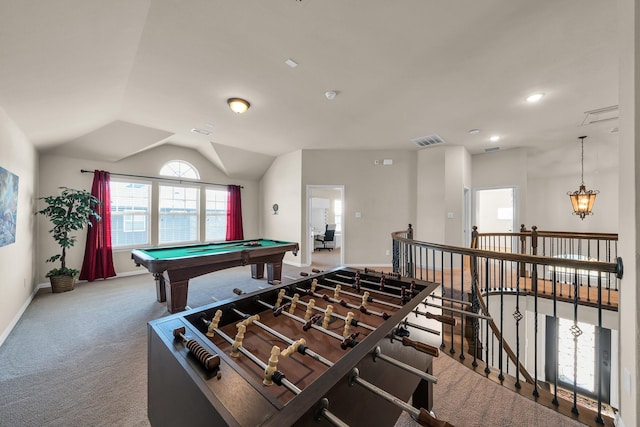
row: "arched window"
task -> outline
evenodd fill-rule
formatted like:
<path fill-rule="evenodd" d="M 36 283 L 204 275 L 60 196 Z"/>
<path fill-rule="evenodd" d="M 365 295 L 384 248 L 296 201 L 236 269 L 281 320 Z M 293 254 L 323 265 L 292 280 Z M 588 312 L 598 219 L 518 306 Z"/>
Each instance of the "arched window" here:
<path fill-rule="evenodd" d="M 159 183 L 159 228 L 158 241 L 159 245 L 199 241 L 200 205 L 200 184 L 167 184 Z M 164 164 L 160 171 L 160 175 L 169 176 L 178 178 L 199 179 L 199 173 L 193 166 L 186 162 L 178 160 L 173 160 Z"/>
<path fill-rule="evenodd" d="M 178 160 L 173 160 L 164 164 L 160 171 L 160 175 L 181 178 L 196 179 L 200 179 L 199 173 L 196 168 L 192 165 L 184 161 Z"/>

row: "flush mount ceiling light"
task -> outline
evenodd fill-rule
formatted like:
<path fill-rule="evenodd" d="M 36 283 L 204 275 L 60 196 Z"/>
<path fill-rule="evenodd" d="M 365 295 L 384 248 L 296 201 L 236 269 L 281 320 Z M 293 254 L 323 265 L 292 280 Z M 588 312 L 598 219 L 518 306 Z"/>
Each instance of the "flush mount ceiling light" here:
<path fill-rule="evenodd" d="M 581 140 L 582 153 L 581 160 L 581 184 L 577 191 L 566 193 L 569 195 L 575 215 L 579 216 L 582 221 L 586 215 L 591 215 L 596 196 L 600 192 L 597 190 L 586 190 L 583 177 L 584 173 L 584 140 L 587 136 L 582 136 L 578 138 Z"/>
<path fill-rule="evenodd" d="M 249 102 L 243 99 L 239 98 L 228 98 L 227 102 L 232 111 L 233 111 L 238 114 L 242 114 L 248 110 L 250 106 Z"/>
<path fill-rule="evenodd" d="M 535 103 L 539 101 L 544 97 L 544 93 L 534 93 L 525 98 L 526 102 L 531 103 Z"/>
<path fill-rule="evenodd" d="M 490 137 L 490 141 L 495 142 L 499 140 L 500 140 L 500 136 L 496 135 L 494 135 Z"/>

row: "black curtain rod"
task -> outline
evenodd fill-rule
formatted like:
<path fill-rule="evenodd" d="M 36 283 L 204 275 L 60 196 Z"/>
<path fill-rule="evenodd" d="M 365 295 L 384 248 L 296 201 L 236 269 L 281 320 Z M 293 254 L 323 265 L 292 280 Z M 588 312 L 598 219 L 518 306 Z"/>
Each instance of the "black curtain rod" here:
<path fill-rule="evenodd" d="M 230 184 L 224 184 L 214 183 L 196 180 L 187 180 L 172 178 L 162 177 L 158 177 L 139 175 L 130 174 L 116 173 L 109 172 L 110 175 L 140 178 L 157 180 L 166 181 L 170 181 L 182 183 L 190 183 L 211 185 L 222 186 L 227 186 Z M 81 169 L 81 173 L 94 173 L 94 170 L 89 170 Z M 243 186 L 239 186 L 240 188 L 244 188 Z"/>

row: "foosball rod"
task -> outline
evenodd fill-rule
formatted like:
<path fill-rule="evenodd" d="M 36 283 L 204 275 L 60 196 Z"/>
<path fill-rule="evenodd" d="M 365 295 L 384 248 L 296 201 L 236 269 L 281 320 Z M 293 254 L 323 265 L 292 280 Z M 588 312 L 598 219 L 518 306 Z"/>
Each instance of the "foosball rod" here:
<path fill-rule="evenodd" d="M 328 403 L 329 403 L 327 398 L 323 398 L 320 402 L 316 414 L 315 421 L 319 421 L 321 417 L 324 417 L 328 422 L 337 427 L 349 427 L 349 425 L 345 423 L 332 413 L 328 409 Z"/>
<path fill-rule="evenodd" d="M 432 298 L 439 299 L 445 301 L 456 303 L 463 305 L 472 305 L 472 302 L 453 298 L 436 295 L 430 294 L 429 297 Z"/>
<path fill-rule="evenodd" d="M 452 312 L 461 314 L 468 317 L 472 317 L 481 319 L 486 320 L 492 320 L 491 316 L 487 316 L 463 310 L 450 307 L 443 306 L 436 304 L 423 301 L 422 304 L 426 306 L 433 307 Z"/>
<path fill-rule="evenodd" d="M 254 363 L 262 369 L 265 370 L 268 365 L 259 359 L 249 351 L 242 346 L 238 346 L 238 351 L 239 351 L 250 359 Z M 283 376 L 279 381 L 283 386 L 296 395 L 300 394 L 303 391 L 297 387 Z M 234 344 L 235 340 L 228 336 L 223 331 L 218 328 L 214 328 L 214 330 L 219 336 L 232 345 Z M 203 318 L 204 322 L 210 322 Z M 279 383 L 274 380 L 274 382 Z"/>
<path fill-rule="evenodd" d="M 436 384 L 438 380 L 437 381 L 437 377 L 422 371 L 412 366 L 383 354 L 382 353 L 380 347 L 376 346 L 372 353 L 373 358 L 374 362 L 378 359 L 382 360 L 390 364 L 415 375 L 431 383 Z"/>
<path fill-rule="evenodd" d="M 339 304 L 344 307 L 352 308 L 360 311 L 365 314 L 369 314 L 374 315 L 381 317 L 386 320 L 391 317 L 388 313 L 384 312 L 373 311 L 368 309 L 362 305 L 358 306 L 347 302 L 343 300 L 338 300 L 327 295 L 320 294 L 315 292 L 310 289 L 307 290 L 302 288 L 296 287 L 295 289 L 304 294 L 316 297 L 317 298 L 322 298 L 323 300 Z"/>
<path fill-rule="evenodd" d="M 357 384 L 370 391 L 376 394 L 385 400 L 393 404 L 413 416 L 418 423 L 424 426 L 433 427 L 448 426 L 449 424 L 441 420 L 435 419 L 426 409 L 422 408 L 418 410 L 402 400 L 369 382 L 359 377 L 359 372 L 358 368 L 354 368 L 349 375 L 349 385 Z"/>
<path fill-rule="evenodd" d="M 363 279 L 358 276 L 357 275 L 353 277 L 340 274 L 336 274 L 336 277 L 339 277 L 343 279 L 356 280 L 360 280 L 360 283 L 366 283 L 370 285 L 376 286 L 380 286 L 380 282 L 375 282 L 372 280 Z M 386 283 L 384 285 L 385 288 L 390 288 L 399 291 L 403 289 L 399 287 L 394 285 L 390 285 Z M 387 277 L 385 276 L 383 275 L 383 277 Z M 382 280 L 382 276 L 380 279 Z M 369 288 L 366 289 L 369 290 Z"/>
<path fill-rule="evenodd" d="M 440 331 L 410 322 L 405 318 L 401 323 L 406 326 L 409 326 L 413 328 L 417 329 L 436 335 L 440 335 L 441 333 Z"/>
<path fill-rule="evenodd" d="M 255 299 L 258 303 L 273 310 L 283 309 L 278 313 L 280 313 L 301 323 L 319 331 L 325 334 L 341 341 L 341 346 L 344 350 L 348 347 L 352 347 L 356 345 L 355 337 L 357 334 L 352 334 L 352 336 L 344 337 L 324 328 L 316 325 L 310 321 L 305 321 L 304 319 L 292 314 L 291 314 L 284 310 L 284 306 L 280 307 L 276 307 L 259 299 Z"/>
<path fill-rule="evenodd" d="M 387 306 L 398 309 L 404 308 L 400 305 L 394 304 L 386 301 L 375 299 L 371 297 L 367 301 Z M 388 293 L 374 290 L 375 289 L 364 289 L 367 291 L 372 291 L 376 293 L 395 298 L 402 298 L 399 296 Z M 352 285 L 332 279 L 327 278 L 323 280 L 341 285 L 345 285 L 352 289 Z M 340 288 L 340 293 L 355 297 L 362 297 L 362 295 L 350 292 Z M 334 290 L 336 288 L 318 283 L 316 286 L 329 290 Z"/>
<path fill-rule="evenodd" d="M 291 345 L 296 341 L 286 336 L 257 320 L 253 320 L 251 323 L 261 328 L 272 335 Z M 301 352 L 301 354 L 306 355 L 328 366 L 333 366 L 333 362 L 332 362 L 318 354 L 312 350 L 305 346 L 304 352 Z M 237 314 L 242 317 L 246 319 L 251 317 L 251 316 L 238 310 L 234 308 L 232 310 Z"/>
<path fill-rule="evenodd" d="M 457 322 L 458 321 L 454 318 L 449 316 L 439 315 L 434 314 L 429 312 L 423 312 L 419 311 L 417 308 L 411 311 L 415 314 L 418 315 L 422 315 L 429 319 L 433 319 L 438 321 L 442 323 L 448 324 L 452 326 L 456 326 Z"/>
<path fill-rule="evenodd" d="M 370 325 L 361 322 L 354 319 L 351 320 L 351 325 L 356 327 L 359 326 L 372 331 L 376 331 L 376 328 Z M 346 322 L 346 317 L 334 312 L 331 315 Z M 317 306 L 313 306 L 313 309 L 323 313 L 325 313 L 326 309 Z M 309 303 L 303 302 L 305 301 L 298 300 L 297 303 L 306 307 L 308 307 Z M 294 300 L 286 294 L 282 296 L 288 300 Z"/>
<path fill-rule="evenodd" d="M 364 290 L 385 296 L 398 299 L 402 299 L 401 295 L 394 294 L 386 292 L 372 288 L 366 287 Z M 327 277 L 320 277 L 319 279 L 329 282 L 349 287 L 349 288 L 356 289 L 356 285 L 342 281 Z M 385 304 L 390 305 L 397 308 L 401 308 L 401 306 L 393 305 L 390 303 L 380 301 L 376 301 Z M 353 279 L 347 276 L 336 274 L 336 277 L 347 279 Z M 323 287 L 327 289 L 334 289 L 333 287 L 322 285 L 318 283 L 317 286 Z M 308 273 L 301 272 L 300 274 L 303 276 L 308 276 Z M 315 278 L 317 282 L 319 278 Z M 403 289 L 399 287 L 400 291 Z M 358 294 L 357 296 L 362 296 Z M 408 292 L 408 288 L 406 291 Z"/>

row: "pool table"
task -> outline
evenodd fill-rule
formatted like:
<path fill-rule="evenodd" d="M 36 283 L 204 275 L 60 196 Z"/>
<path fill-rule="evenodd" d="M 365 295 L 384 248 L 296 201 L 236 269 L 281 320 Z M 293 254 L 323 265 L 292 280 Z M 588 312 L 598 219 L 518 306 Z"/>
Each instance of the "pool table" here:
<path fill-rule="evenodd" d="M 300 248 L 297 243 L 288 242 L 265 239 L 255 239 L 193 245 L 139 249 L 133 249 L 131 255 L 136 265 L 145 267 L 154 275 L 156 282 L 157 301 L 166 303 L 169 313 L 184 311 L 187 304 L 188 283 L 191 278 L 227 268 L 251 264 L 252 278 L 261 279 L 264 275 L 264 265 L 267 264 L 267 275 L 268 283 L 272 284 L 274 280 L 281 280 L 282 266 L 283 257 L 287 251 L 292 251 L 295 256 Z"/>

